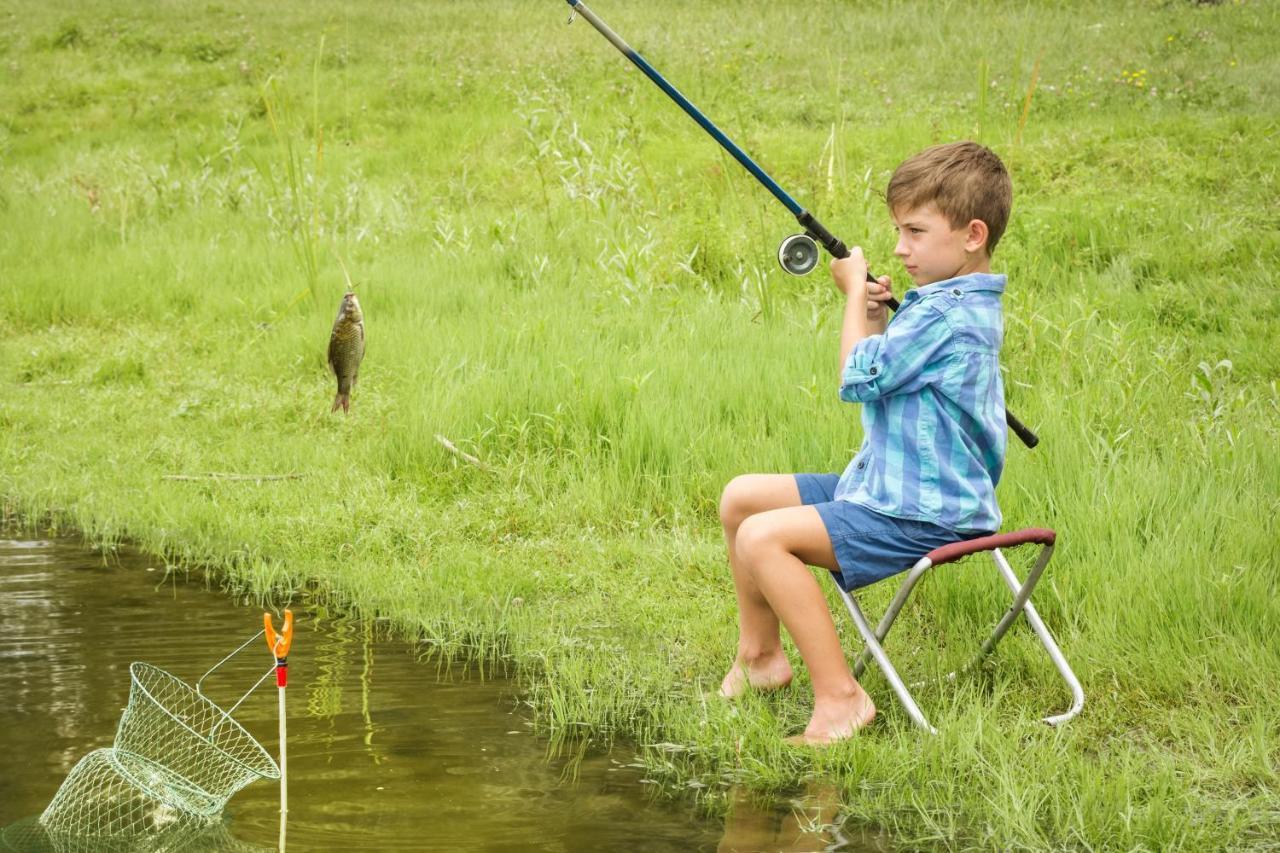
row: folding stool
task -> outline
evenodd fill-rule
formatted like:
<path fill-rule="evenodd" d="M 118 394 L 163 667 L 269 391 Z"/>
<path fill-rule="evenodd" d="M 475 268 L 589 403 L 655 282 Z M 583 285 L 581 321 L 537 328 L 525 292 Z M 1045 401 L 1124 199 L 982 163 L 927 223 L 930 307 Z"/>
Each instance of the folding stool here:
<path fill-rule="evenodd" d="M 1083 708 L 1084 694 L 1081 685 L 1030 601 L 1032 591 L 1052 556 L 1056 535 L 1053 530 L 1041 528 L 1026 529 L 953 543 L 933 550 L 919 560 L 909 572 L 874 632 L 853 596 L 837 584 L 841 596 L 866 646 L 857 659 L 853 671 L 855 677 L 861 677 L 869 657 L 875 660 L 914 722 L 935 735 L 937 731 L 924 716 L 884 651 L 882 644 L 897 616 L 920 578 L 932 568 L 980 552 L 990 552 L 995 565 L 1014 596 L 1013 603 L 982 646 L 978 654 L 964 669 L 970 669 L 988 655 L 1020 614 L 1025 613 L 1028 623 L 1041 641 L 1071 691 L 1073 699 L 1071 707 L 1064 713 L 1044 718 L 1044 722 L 1055 726 L 1076 717 Z M 1030 543 L 1041 544 L 1041 550 L 1025 582 L 1019 580 L 1000 550 Z M 951 681 L 957 674 L 953 672 L 946 677 Z"/>

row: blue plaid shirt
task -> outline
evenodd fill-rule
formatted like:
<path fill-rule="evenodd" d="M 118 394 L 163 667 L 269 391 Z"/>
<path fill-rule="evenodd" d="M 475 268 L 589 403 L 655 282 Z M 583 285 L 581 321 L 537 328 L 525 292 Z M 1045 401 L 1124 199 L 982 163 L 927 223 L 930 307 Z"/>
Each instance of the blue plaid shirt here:
<path fill-rule="evenodd" d="M 908 291 L 883 334 L 871 335 L 854 345 L 843 370 L 840 398 L 862 404 L 863 444 L 841 477 L 834 496 L 897 518 L 925 521 L 965 534 L 995 532 L 1002 521 L 994 492 L 1003 468 L 1007 439 L 1003 385 L 997 362 L 1003 335 L 1001 298 L 1006 280 L 1004 275 L 970 274 Z"/>

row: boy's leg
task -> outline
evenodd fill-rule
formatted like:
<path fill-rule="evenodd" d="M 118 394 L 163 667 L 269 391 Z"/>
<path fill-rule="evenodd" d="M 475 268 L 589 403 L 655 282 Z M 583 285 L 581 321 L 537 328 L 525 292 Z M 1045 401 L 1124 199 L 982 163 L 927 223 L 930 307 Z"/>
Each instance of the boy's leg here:
<path fill-rule="evenodd" d="M 739 608 L 740 636 L 735 660 L 723 680 L 720 691 L 726 697 L 737 696 L 750 687 L 768 689 L 785 686 L 792 679 L 792 669 L 782 649 L 778 618 L 748 572 L 740 565 L 736 544 L 739 528 L 746 519 L 759 513 L 778 508 L 800 506 L 801 498 L 794 476 L 789 474 L 752 474 L 735 477 L 725 488 L 720 505 L 720 515 Z"/>
<path fill-rule="evenodd" d="M 814 506 L 799 506 L 768 511 L 750 516 L 739 525 L 735 546 L 737 560 L 755 590 L 790 633 L 809 670 L 815 697 L 814 712 L 800 740 L 807 743 L 822 743 L 843 738 L 872 721 L 876 707 L 851 674 L 825 596 L 807 565 L 838 571 L 838 564 L 825 524 Z"/>

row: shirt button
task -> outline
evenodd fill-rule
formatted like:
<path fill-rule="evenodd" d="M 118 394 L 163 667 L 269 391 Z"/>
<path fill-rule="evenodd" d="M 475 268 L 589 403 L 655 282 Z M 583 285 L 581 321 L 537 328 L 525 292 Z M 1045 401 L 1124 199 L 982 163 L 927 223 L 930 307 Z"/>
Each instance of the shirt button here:
<path fill-rule="evenodd" d="M 873 376 L 877 375 L 878 373 L 878 368 L 874 366 L 869 369 L 869 374 Z"/>
<path fill-rule="evenodd" d="M 962 291 L 958 288 L 954 288 L 951 292 L 952 295 L 957 298 L 962 296 Z"/>
<path fill-rule="evenodd" d="M 858 470 L 860 470 L 864 469 L 866 464 L 865 460 L 859 462 L 856 466 Z"/>

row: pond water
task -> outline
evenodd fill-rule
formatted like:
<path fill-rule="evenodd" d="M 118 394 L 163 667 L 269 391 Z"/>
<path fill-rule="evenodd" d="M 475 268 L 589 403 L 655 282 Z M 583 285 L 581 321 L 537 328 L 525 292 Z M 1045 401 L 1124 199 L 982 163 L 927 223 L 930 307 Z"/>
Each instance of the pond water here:
<path fill-rule="evenodd" d="M 288 850 L 671 851 L 772 851 L 880 849 L 865 839 L 850 841 L 831 829 L 835 801 L 819 796 L 762 806 L 742 796 L 725 820 L 702 817 L 691 804 L 658 799 L 627 752 L 557 755 L 532 730 L 512 682 L 471 668 L 442 666 L 368 622 L 357 622 L 316 604 L 298 607 L 288 689 Z M 129 664 L 144 660 L 190 683 L 259 630 L 263 611 L 256 603 L 237 599 L 197 574 L 166 574 L 160 561 L 124 547 L 105 558 L 71 538 L 38 539 L 9 532 L 0 542 L 0 825 L 0 849 L 53 849 L 35 821 L 78 761 L 92 750 L 110 746 L 129 694 Z M 279 783 L 263 779 L 233 795 L 215 832 L 199 843 L 200 849 L 276 850 L 279 832 Z M 226 709 L 272 668 L 265 643 L 260 639 L 204 680 L 203 692 Z M 246 698 L 234 715 L 274 757 L 277 753 L 277 692 L 273 677 Z"/>

